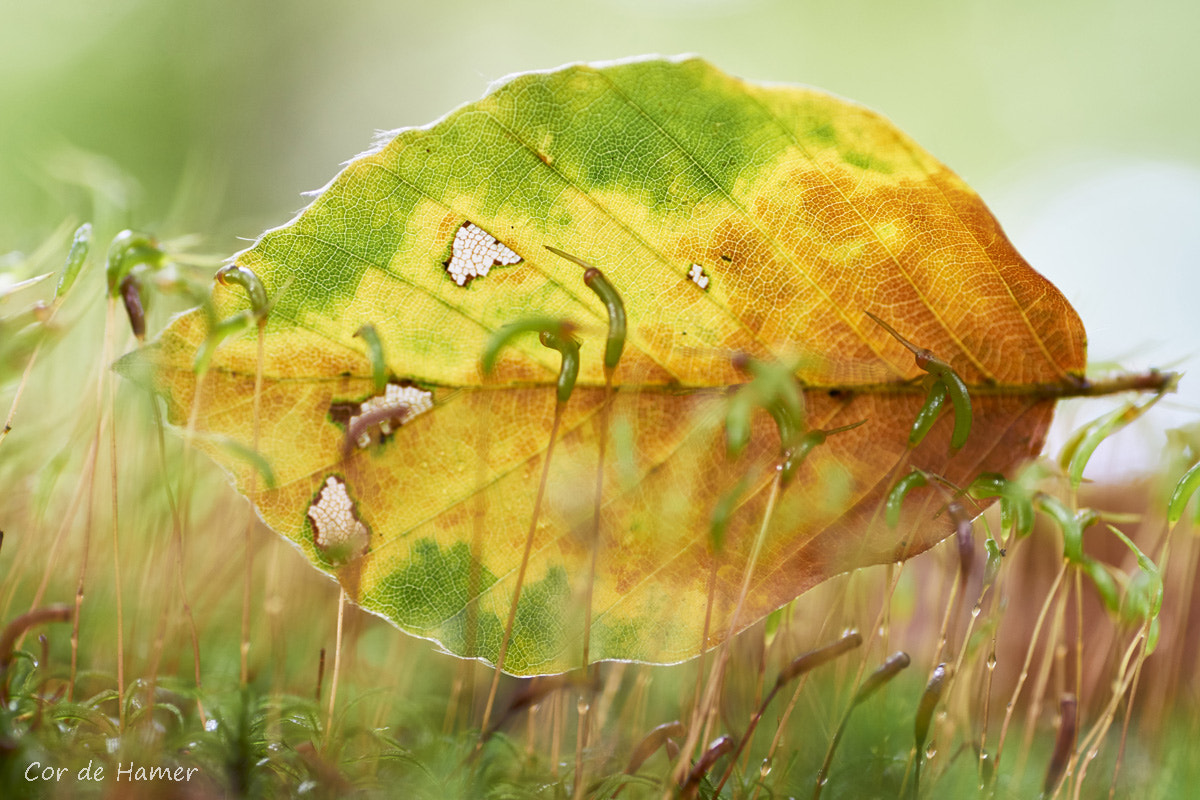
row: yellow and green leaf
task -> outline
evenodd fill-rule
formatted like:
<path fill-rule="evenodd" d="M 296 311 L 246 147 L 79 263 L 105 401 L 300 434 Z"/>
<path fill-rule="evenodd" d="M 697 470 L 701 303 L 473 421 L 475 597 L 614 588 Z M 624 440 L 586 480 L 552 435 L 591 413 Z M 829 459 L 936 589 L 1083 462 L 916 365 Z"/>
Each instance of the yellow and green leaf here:
<path fill-rule="evenodd" d="M 250 497 L 264 520 L 343 584 L 360 605 L 456 654 L 496 661 L 553 422 L 559 357 L 531 336 L 515 338 L 486 375 L 479 358 L 496 330 L 530 314 L 572 321 L 582 345 L 579 378 L 564 413 L 505 670 L 523 676 L 579 667 L 599 438 L 608 429 L 590 658 L 669 662 L 687 659 L 724 637 L 767 500 L 780 439 L 769 413 L 755 409 L 749 446 L 735 459 L 726 454 L 723 425 L 729 388 L 747 381 L 731 355 L 797 365 L 808 430 L 830 430 L 862 421 L 812 449 L 779 499 L 739 624 L 743 628 L 835 573 L 920 553 L 951 532 L 933 488 L 914 490 L 895 529 L 884 523 L 883 504 L 896 477 L 915 467 L 965 485 L 982 471 L 1004 472 L 1040 450 L 1056 393 L 1078 382 L 1085 363 L 1084 329 L 1066 300 L 1017 254 L 986 207 L 964 183 L 878 114 L 816 90 L 746 83 L 692 58 L 586 66 L 520 75 L 426 128 L 401 130 L 351 162 L 294 221 L 266 233 L 234 262 L 260 277 L 273 304 L 264 334 L 260 449 L 277 482 Z M 180 316 L 143 355 L 174 422 L 251 445 L 258 345 L 253 333 L 223 342 L 199 382 L 192 361 L 210 333 L 204 313 Z M 908 350 L 868 316 L 868 311 L 953 368 L 972 394 L 973 423 L 963 448 L 952 454 L 953 415 L 943 415 L 915 448 L 908 434 L 928 392 Z M 374 329 L 393 389 L 430 402 L 342 453 L 349 419 L 377 394 L 372 351 L 357 330 Z M 608 313 L 583 282 L 583 269 L 548 246 L 600 267 L 624 302 L 628 326 L 608 427 L 602 426 Z M 361 550 L 331 559 L 314 528 L 314 508 L 333 485 L 365 535 Z M 755 476 L 726 520 L 723 547 L 714 552 L 709 535 L 714 505 L 748 475 Z M 248 308 L 244 292 L 217 284 L 213 298 L 219 320 Z M 197 439 L 249 491 L 252 465 Z M 710 576 L 716 570 L 710 641 L 702 642 Z"/>

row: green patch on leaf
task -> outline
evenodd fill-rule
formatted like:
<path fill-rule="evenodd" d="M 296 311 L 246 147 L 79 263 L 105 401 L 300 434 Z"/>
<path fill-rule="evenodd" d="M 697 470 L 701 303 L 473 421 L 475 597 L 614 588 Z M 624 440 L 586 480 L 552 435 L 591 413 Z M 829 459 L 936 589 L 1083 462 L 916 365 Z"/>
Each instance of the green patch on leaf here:
<path fill-rule="evenodd" d="M 418 631 L 431 631 L 442 625 L 462 609 L 471 600 L 472 560 L 467 544 L 460 542 L 445 550 L 431 539 L 423 539 L 413 544 L 411 557 L 404 566 L 383 579 L 362 598 L 365 606 L 376 608 Z M 476 594 L 486 591 L 496 580 L 496 576 L 480 564 L 473 566 L 478 570 Z"/>

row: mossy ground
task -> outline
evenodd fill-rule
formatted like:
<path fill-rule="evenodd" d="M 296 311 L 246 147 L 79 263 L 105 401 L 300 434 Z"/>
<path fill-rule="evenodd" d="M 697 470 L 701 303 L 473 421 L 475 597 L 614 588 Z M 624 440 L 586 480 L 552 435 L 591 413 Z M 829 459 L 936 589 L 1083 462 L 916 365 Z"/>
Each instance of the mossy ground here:
<path fill-rule="evenodd" d="M 71 621 L 38 624 L 18 640 L 4 680 L 8 701 L 0 711 L 0 785 L 5 796 L 260 796 L 575 797 L 578 709 L 587 703 L 592 730 L 582 756 L 587 796 L 655 797 L 675 792 L 669 745 L 653 751 L 633 776 L 624 774 L 632 753 L 652 728 L 676 720 L 690 725 L 700 676 L 707 678 L 717 654 L 676 666 L 603 663 L 592 680 L 503 679 L 494 715 L 498 730 L 481 745 L 479 731 L 491 670 L 456 659 L 352 607 L 346 608 L 337 658 L 338 589 L 276 535 L 248 519 L 248 508 L 216 468 L 169 431 L 161 438 L 150 396 L 112 373 L 104 359 L 107 318 L 94 263 L 52 321 L 5 339 L 0 412 L 22 391 L 12 431 L 0 444 L 1 619 L 9 624 L 28 610 L 58 603 L 79 611 L 77 643 Z M 1090 583 L 1068 574 L 1036 638 L 1034 623 L 1061 566 L 1061 533 L 1045 520 L 1029 539 L 1012 540 L 976 616 L 982 569 L 958 592 L 958 555 L 951 541 L 900 567 L 874 567 L 834 579 L 737 638 L 698 752 L 724 734 L 738 741 L 782 666 L 852 627 L 863 631 L 867 645 L 782 688 L 736 765 L 721 756 L 695 788 L 710 797 L 731 766 L 721 797 L 811 795 L 816 775 L 857 683 L 896 649 L 909 653 L 912 665 L 855 710 L 829 772 L 824 797 L 902 796 L 914 791 L 913 724 L 925 682 L 938 660 L 958 665 L 935 717 L 920 786 L 922 797 L 975 797 L 988 784 L 997 797 L 1029 797 L 1042 790 L 1058 733 L 1060 696 L 1081 690 L 1078 743 L 1102 719 L 1116 680 L 1138 664 L 1138 623 L 1105 611 Z M 1188 517 L 1170 532 L 1164 520 L 1165 493 L 1198 454 L 1195 429 L 1175 434 L 1157 476 L 1073 494 L 1053 472 L 1038 484 L 1075 508 L 1094 507 L 1129 533 L 1164 570 L 1166 589 L 1157 651 L 1146 661 L 1131 705 L 1122 699 L 1079 788 L 1070 776 L 1059 794 L 1186 797 L 1200 773 L 1189 752 L 1199 721 L 1188 621 L 1199 549 Z M 989 783 L 976 748 L 994 760 L 1005 708 L 1030 648 L 1034 654 L 995 778 Z M 1087 551 L 1128 577 L 1137 574 L 1131 554 L 1108 533 L 1088 533 Z M 9 264 L 16 277 L 57 268 L 70 240 L 61 230 L 42 252 Z M 248 674 L 240 680 L 244 581 L 249 580 Z M 134 346 L 120 308 L 111 328 L 113 356 Z M 991 512 L 974 526 L 979 567 L 986 535 L 1005 536 Z M 186 301 L 156 294 L 151 331 Z M 42 286 L 10 298 L 8 311 L 45 294 Z M 185 272 L 203 284 L 207 267 Z M 328 711 L 337 660 L 336 705 Z"/>

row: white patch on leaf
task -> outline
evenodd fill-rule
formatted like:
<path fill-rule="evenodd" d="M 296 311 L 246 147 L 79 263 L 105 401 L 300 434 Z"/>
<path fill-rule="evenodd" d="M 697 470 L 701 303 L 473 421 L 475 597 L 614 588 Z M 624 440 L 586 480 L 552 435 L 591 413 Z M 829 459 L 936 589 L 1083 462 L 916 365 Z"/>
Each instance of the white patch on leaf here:
<path fill-rule="evenodd" d="M 698 264 L 692 264 L 688 274 L 689 279 L 699 287 L 704 290 L 708 288 L 710 280 L 702 267 Z"/>
<path fill-rule="evenodd" d="M 522 261 L 521 256 L 476 225 L 468 221 L 463 223 L 456 232 L 453 242 L 451 258 L 444 263 L 446 271 L 459 286 L 464 286 L 475 278 L 487 275 L 491 267 L 517 264 Z"/>
<path fill-rule="evenodd" d="M 397 421 L 397 426 L 406 424 L 420 414 L 433 408 L 432 393 L 413 386 L 404 386 L 388 383 L 384 394 L 370 398 L 362 403 L 357 414 L 351 416 L 346 429 L 352 430 L 358 420 L 364 416 L 387 410 L 394 412 L 394 416 L 383 420 L 379 425 L 381 433 L 386 436 L 393 432 L 393 423 Z M 370 431 L 364 431 L 358 435 L 357 443 L 360 448 L 367 448 L 371 441 Z"/>
<path fill-rule="evenodd" d="M 321 549 L 337 556 L 334 560 L 338 561 L 362 551 L 368 543 L 369 533 L 366 527 L 358 518 L 344 481 L 336 476 L 329 476 L 307 512 L 314 528 L 314 543 Z"/>

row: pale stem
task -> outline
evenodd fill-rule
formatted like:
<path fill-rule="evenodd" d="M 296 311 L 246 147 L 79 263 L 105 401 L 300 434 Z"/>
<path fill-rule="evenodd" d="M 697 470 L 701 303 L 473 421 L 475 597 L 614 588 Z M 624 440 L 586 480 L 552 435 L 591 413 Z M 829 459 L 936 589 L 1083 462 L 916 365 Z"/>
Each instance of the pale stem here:
<path fill-rule="evenodd" d="M 684 745 L 681 749 L 673 774 L 674 783 L 682 783 L 688 771 L 690 760 L 701 734 L 701 722 L 706 719 L 713 708 L 726 666 L 731 655 L 730 644 L 735 633 L 763 543 L 771 521 L 780 490 L 782 472 L 777 471 L 772 483 L 762 523 L 753 544 L 743 577 L 743 581 L 725 639 L 721 644 L 720 651 L 709 678 L 704 697 L 699 709 L 700 716 L 693 719 Z M 663 800 L 669 800 L 670 792 L 669 788 Z"/>
<path fill-rule="evenodd" d="M 1017 701 L 1028 675 L 1036 644 L 1039 638 L 1041 629 L 1067 569 L 1068 563 L 1064 560 L 1063 564 L 1056 576 L 1039 613 L 1035 626 L 1031 635 L 1030 643 L 1017 684 L 1007 706 L 998 741 L 996 754 L 993 764 L 993 774 L 998 774 L 999 764 L 1008 730 Z"/>
<path fill-rule="evenodd" d="M 510 642 L 518 606 L 542 504 L 552 456 L 562 415 L 562 405 L 558 404 L 556 408 L 531 521 L 525 544 L 511 604 L 485 708 L 481 730 L 487 732 L 500 678 Z M 484 742 L 481 735 L 478 747 Z"/>
<path fill-rule="evenodd" d="M 335 642 L 334 661 L 327 711 L 327 718 L 325 730 L 325 740 L 327 744 L 331 739 L 335 706 L 340 673 L 343 636 L 344 615 L 346 600 L 346 593 L 344 587 L 339 589 L 339 594 Z"/>
<path fill-rule="evenodd" d="M 119 545 L 118 498 L 118 472 L 116 427 L 114 398 L 115 388 L 110 375 L 101 379 L 102 383 L 107 384 L 107 415 L 111 421 L 110 428 L 110 447 L 113 561 L 115 580 L 117 639 L 117 676 L 120 731 L 125 731 L 125 686 L 122 588 Z M 103 363 L 106 371 L 112 359 L 115 318 L 115 298 L 109 297 Z"/>
<path fill-rule="evenodd" d="M 606 388 L 601 410 L 593 520 L 591 540 L 591 555 L 584 604 L 585 617 L 582 650 L 582 670 L 589 672 L 593 596 L 600 539 L 601 509 L 606 448 L 609 431 L 611 404 L 613 394 L 612 371 L 606 369 Z M 580 699 L 579 707 L 575 759 L 575 785 L 573 795 L 574 800 L 582 800 L 586 776 L 583 754 L 587 744 L 589 732 L 588 720 L 592 702 Z"/>
<path fill-rule="evenodd" d="M 1098 752 L 1099 742 L 1107 732 L 1115 715 L 1116 709 L 1122 696 L 1130 689 L 1140 672 L 1140 665 L 1144 660 L 1148 643 L 1147 635 L 1150 623 L 1146 621 L 1138 630 L 1122 658 L 1112 695 L 1098 721 L 1080 743 L 1076 750 L 1085 760 L 1084 773 L 1087 764 Z M 1076 782 L 1075 793 L 1075 800 L 1079 798 L 1084 775 L 1082 772 Z M 1128 666 L 1136 651 L 1138 655 L 1137 667 L 1130 673 Z"/>
<path fill-rule="evenodd" d="M 1034 732 L 1041 713 L 1053 666 L 1058 657 L 1059 643 L 1062 638 L 1067 602 L 1071 592 L 1069 584 L 1064 584 L 1055 604 L 1053 619 L 1047 637 L 1042 660 L 1039 665 L 1038 674 L 1026 717 L 1021 748 L 1019 752 L 1015 774 L 1022 775 L 1024 771 L 1032 745 Z M 1036 647 L 1036 636 L 1030 641 L 1030 652 Z M 1078 567 L 1069 564 L 1068 571 L 1077 572 Z M 1058 686 L 1062 689 L 1061 670 L 1060 668 Z M 1065 642 L 1061 649 L 1066 650 Z"/>
<path fill-rule="evenodd" d="M 249 504 L 244 535 L 244 563 L 242 617 L 240 655 L 240 684 L 243 688 L 248 685 L 249 678 L 248 667 L 248 658 L 250 647 L 251 590 L 253 571 L 253 559 L 252 536 L 255 515 L 254 506 L 258 475 L 257 470 L 251 470 L 248 491 Z M 265 319 L 258 322 L 256 370 L 253 403 L 253 419 L 252 448 L 257 454 L 259 450 L 261 427 L 261 402 L 263 374 Z"/>

